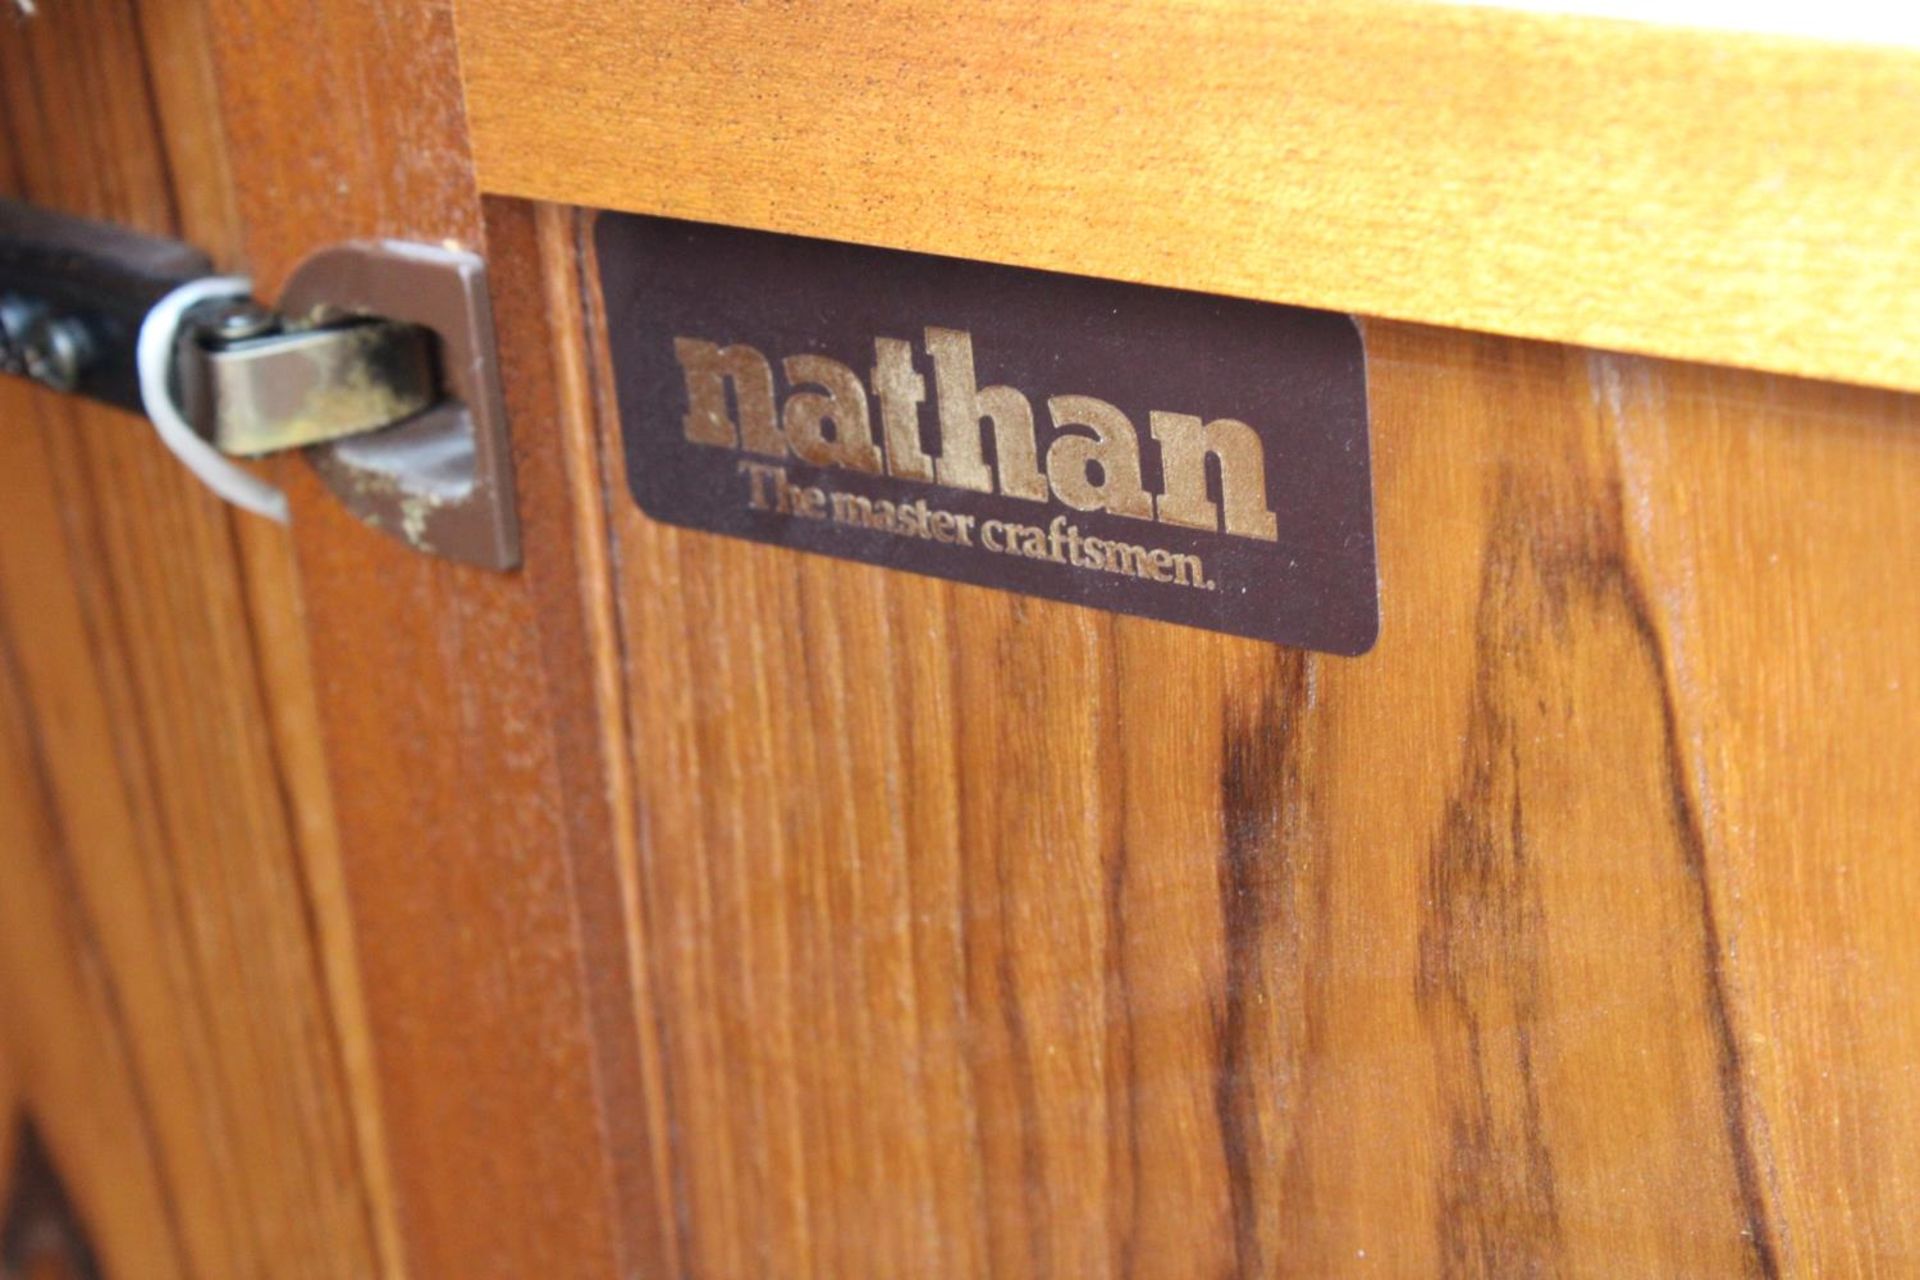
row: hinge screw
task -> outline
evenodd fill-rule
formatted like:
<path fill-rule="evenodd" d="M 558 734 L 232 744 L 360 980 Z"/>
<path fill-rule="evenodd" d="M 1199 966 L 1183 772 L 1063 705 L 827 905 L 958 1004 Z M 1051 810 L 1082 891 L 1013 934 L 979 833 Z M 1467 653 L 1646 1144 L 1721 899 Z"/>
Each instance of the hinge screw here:
<path fill-rule="evenodd" d="M 50 388 L 65 392 L 73 390 L 95 355 L 95 345 L 85 325 L 77 317 L 53 316 L 43 304 L 17 295 L 0 296 L 0 369 L 29 377 Z"/>
<path fill-rule="evenodd" d="M 250 299 L 236 299 L 215 304 L 204 317 L 195 316 L 200 322 L 202 332 L 217 345 L 223 346 L 275 334 L 281 329 L 279 315 Z"/>

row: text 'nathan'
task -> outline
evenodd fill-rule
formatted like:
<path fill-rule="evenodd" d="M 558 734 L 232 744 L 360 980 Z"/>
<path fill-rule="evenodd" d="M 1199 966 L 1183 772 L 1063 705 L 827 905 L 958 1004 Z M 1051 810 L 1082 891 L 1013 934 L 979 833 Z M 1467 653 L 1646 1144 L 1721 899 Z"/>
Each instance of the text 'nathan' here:
<path fill-rule="evenodd" d="M 817 354 L 787 355 L 779 363 L 789 392 L 778 398 L 771 361 L 753 346 L 676 336 L 672 346 L 686 385 L 685 439 L 695 443 L 829 467 L 1039 502 L 1266 541 L 1277 539 L 1260 437 L 1247 422 L 1155 409 L 1147 415 L 1151 446 L 1158 449 L 1162 483 L 1155 493 L 1142 484 L 1141 439 L 1133 421 L 1117 406 L 1087 394 L 1053 394 L 1044 399 L 1045 412 L 1056 434 L 1041 458 L 1032 399 L 1014 386 L 977 386 L 972 336 L 964 330 L 930 327 L 924 331 L 924 352 L 931 365 L 938 448 L 929 454 L 921 426 L 928 387 L 908 340 L 877 337 L 868 385 L 849 365 Z M 1209 459 L 1218 470 L 1218 502 L 1209 490 Z"/>

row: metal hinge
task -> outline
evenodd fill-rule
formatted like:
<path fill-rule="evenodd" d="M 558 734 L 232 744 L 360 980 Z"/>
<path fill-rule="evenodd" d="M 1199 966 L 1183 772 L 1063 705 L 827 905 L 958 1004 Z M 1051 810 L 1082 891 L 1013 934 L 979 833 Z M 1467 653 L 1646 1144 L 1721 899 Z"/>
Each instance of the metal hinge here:
<path fill-rule="evenodd" d="M 295 270 L 276 309 L 250 298 L 245 280 L 213 277 L 205 257 L 182 245 L 0 199 L 0 371 L 149 415 L 169 447 L 216 490 L 244 507 L 284 518 L 284 499 L 263 480 L 225 460 L 304 450 L 334 493 L 363 519 L 423 550 L 494 568 L 518 563 L 518 533 L 483 263 L 460 250 L 386 242 L 358 242 L 322 250 Z"/>
<path fill-rule="evenodd" d="M 188 312 L 175 366 L 184 414 L 201 435 L 229 456 L 253 458 L 382 430 L 415 416 L 439 400 L 431 332 L 422 326 L 377 318 L 352 318 L 328 324 L 311 324 L 282 316 L 250 300 L 207 303 Z"/>

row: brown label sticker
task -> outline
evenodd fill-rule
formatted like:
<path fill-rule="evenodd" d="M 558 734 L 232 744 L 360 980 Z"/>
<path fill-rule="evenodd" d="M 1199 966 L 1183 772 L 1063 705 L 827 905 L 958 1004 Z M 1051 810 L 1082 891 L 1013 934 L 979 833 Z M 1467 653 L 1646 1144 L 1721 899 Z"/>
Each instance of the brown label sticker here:
<path fill-rule="evenodd" d="M 878 565 L 1340 654 L 1361 654 L 1374 644 L 1378 621 L 1363 348 L 1354 322 L 1338 314 L 917 254 L 606 212 L 596 218 L 595 244 L 632 493 L 644 512 L 665 522 Z"/>

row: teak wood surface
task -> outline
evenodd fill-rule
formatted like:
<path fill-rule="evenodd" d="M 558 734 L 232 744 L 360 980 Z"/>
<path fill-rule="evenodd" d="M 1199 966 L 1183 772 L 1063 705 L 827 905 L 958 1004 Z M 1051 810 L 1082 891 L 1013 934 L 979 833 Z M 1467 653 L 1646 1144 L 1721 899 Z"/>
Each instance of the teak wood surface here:
<path fill-rule="evenodd" d="M 224 509 L 184 478 L 137 420 L 0 383 L 0 1224 L 16 1203 L 14 1152 L 43 1149 L 106 1276 L 1898 1275 L 1920 1270 L 1920 835 L 1920 401 L 1891 392 L 1368 319 L 1383 631 L 1371 655 L 1343 660 L 661 527 L 631 504 L 576 211 L 484 196 L 469 160 L 452 15 L 442 1 L 70 0 L 0 30 L 0 185 L 37 202 L 187 236 L 273 291 L 305 252 L 352 235 L 458 241 L 488 255 L 512 422 L 527 565 L 499 576 L 420 557 L 343 515 L 295 459 L 270 465 L 296 506 L 291 536 Z M 722 222 L 759 220 L 751 191 L 690 181 L 665 195 Z M 1116 236 L 1083 269 L 1152 277 L 1168 242 Z M 854 215 L 800 184 L 792 208 L 816 232 Z M 679 108 L 737 122 L 760 108 L 713 91 Z M 630 6 L 605 3 L 549 19 L 581 33 Z M 630 183 L 629 152 L 567 180 Z M 1082 139 L 1097 171 L 1125 131 Z"/>
<path fill-rule="evenodd" d="M 674 4 L 648 0 L 595 0 L 557 12 L 549 0 L 460 0 L 456 5 L 474 151 L 485 188 L 530 198 L 735 224 L 1594 346 L 1920 391 L 1920 47 L 1863 45 L 1419 0 L 1081 0 L 1037 5 L 1019 0 L 818 0 L 804 4 Z"/>

